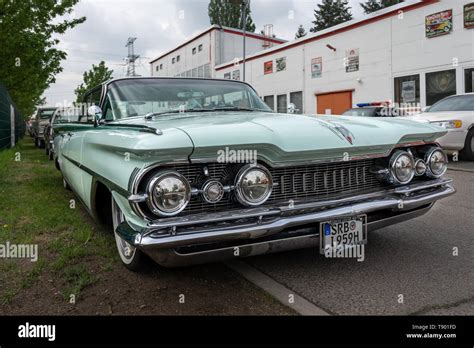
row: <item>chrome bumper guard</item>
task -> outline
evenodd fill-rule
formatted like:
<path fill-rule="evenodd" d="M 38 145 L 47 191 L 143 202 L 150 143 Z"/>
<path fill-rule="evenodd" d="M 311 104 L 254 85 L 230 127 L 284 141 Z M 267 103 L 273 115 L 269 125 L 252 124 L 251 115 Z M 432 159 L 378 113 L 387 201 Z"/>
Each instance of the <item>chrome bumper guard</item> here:
<path fill-rule="evenodd" d="M 291 227 L 324 221 L 340 217 L 369 213 L 387 209 L 399 213 L 402 218 L 404 212 L 431 204 L 440 199 L 454 194 L 456 190 L 451 185 L 452 179 L 442 178 L 371 193 L 327 201 L 312 202 L 296 201 L 289 205 L 268 208 L 262 207 L 214 213 L 200 214 L 155 220 L 150 222 L 146 230 L 140 233 L 130 228 L 126 222 L 118 226 L 117 233 L 131 244 L 143 250 L 161 248 L 173 248 L 190 245 L 244 239 L 254 239 L 272 235 Z"/>

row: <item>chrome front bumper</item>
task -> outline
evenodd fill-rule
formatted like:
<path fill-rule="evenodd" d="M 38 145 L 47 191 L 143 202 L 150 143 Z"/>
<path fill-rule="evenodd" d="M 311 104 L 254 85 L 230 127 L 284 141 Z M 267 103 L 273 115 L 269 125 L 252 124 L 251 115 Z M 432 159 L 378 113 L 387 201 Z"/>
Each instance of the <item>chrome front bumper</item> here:
<path fill-rule="evenodd" d="M 369 214 L 368 230 L 372 230 L 407 220 L 418 215 L 412 213 L 419 208 L 425 212 L 430 208 L 435 201 L 453 194 L 457 191 L 451 185 L 453 179 L 441 178 L 371 193 L 327 201 L 313 202 L 299 201 L 290 206 L 283 206 L 267 208 L 263 207 L 205 214 L 198 214 L 180 217 L 161 219 L 150 222 L 145 230 L 140 233 L 135 231 L 125 222 L 119 225 L 116 232 L 124 239 L 146 253 L 158 249 L 170 249 L 198 244 L 245 240 L 254 240 L 257 244 L 259 238 L 271 236 L 288 229 L 329 220 L 340 217 L 362 214 Z M 370 214 L 381 211 L 390 212 L 382 219 L 370 219 Z"/>

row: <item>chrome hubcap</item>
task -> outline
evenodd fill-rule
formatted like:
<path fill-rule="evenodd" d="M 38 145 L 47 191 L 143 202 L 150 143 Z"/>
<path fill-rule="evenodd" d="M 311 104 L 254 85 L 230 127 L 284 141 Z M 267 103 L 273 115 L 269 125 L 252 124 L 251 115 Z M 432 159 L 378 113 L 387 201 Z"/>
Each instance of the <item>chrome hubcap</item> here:
<path fill-rule="evenodd" d="M 114 232 L 117 246 L 120 256 L 123 262 L 127 264 L 132 262 L 136 252 L 136 248 L 121 238 L 115 231 L 119 224 L 125 221 L 124 216 L 122 212 L 114 200 L 112 198 L 112 215 Z"/>

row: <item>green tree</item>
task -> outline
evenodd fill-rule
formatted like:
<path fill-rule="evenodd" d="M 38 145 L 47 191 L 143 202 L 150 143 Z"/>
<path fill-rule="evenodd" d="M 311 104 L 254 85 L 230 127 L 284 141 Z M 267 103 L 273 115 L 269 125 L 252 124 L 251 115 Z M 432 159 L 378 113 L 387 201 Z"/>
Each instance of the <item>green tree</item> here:
<path fill-rule="evenodd" d="M 0 79 L 6 87 L 10 95 L 23 115 L 30 115 L 37 105 L 44 104 L 45 100 L 41 96 L 46 89 L 55 81 L 55 76 L 62 71 L 61 62 L 68 55 L 56 47 L 59 42 L 58 35 L 63 34 L 68 30 L 85 21 L 85 17 L 73 19 L 65 19 L 57 18 L 71 13 L 74 6 L 79 0 L 46 1 L 44 0 L 14 1 L 0 0 Z"/>
<path fill-rule="evenodd" d="M 75 90 L 76 98 L 76 102 L 78 103 L 82 102 L 84 94 L 89 90 L 108 80 L 112 78 L 113 70 L 111 70 L 105 66 L 105 62 L 101 61 L 98 65 L 92 65 L 92 69 L 83 73 L 83 81 Z"/>
<path fill-rule="evenodd" d="M 347 0 L 323 0 L 322 3 L 317 5 L 319 9 L 315 9 L 314 12 L 315 19 L 312 23 L 315 25 L 310 29 L 310 32 L 317 32 L 347 21 L 353 19 Z"/>
<path fill-rule="evenodd" d="M 303 26 L 304 25 L 299 25 L 299 26 L 295 35 L 295 39 L 296 39 L 306 36 L 307 34 Z"/>
<path fill-rule="evenodd" d="M 211 24 L 214 25 L 215 24 L 229 27 L 239 29 L 243 29 L 242 12 L 242 7 L 237 0 L 210 0 L 208 8 L 208 12 Z M 245 20 L 246 24 L 245 27 L 246 31 L 255 32 L 256 27 L 251 17 L 251 11 L 249 6 L 245 6 Z"/>
<path fill-rule="evenodd" d="M 403 2 L 403 0 L 369 0 L 364 3 L 360 3 L 361 7 L 363 8 L 365 13 L 368 14 L 379 10 L 390 6 L 395 5 L 401 2 Z"/>

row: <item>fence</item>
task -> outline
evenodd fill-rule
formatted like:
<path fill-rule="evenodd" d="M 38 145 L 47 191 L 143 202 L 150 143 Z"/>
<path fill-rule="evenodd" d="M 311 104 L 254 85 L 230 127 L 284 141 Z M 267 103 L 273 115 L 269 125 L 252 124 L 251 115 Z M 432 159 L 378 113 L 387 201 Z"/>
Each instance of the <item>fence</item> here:
<path fill-rule="evenodd" d="M 6 148 L 14 146 L 25 133 L 26 125 L 24 120 L 11 99 L 5 87 L 0 82 L 0 150 Z"/>

